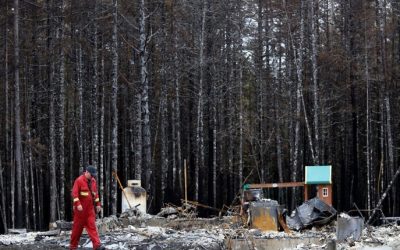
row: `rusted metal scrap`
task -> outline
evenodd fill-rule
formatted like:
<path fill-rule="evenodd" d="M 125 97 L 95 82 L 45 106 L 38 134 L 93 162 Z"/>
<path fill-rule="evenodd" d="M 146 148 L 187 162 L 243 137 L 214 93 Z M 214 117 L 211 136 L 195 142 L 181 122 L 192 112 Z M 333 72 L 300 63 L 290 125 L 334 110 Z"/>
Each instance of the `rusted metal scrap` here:
<path fill-rule="evenodd" d="M 279 205 L 277 201 L 273 200 L 262 200 L 260 201 L 251 202 L 249 206 L 250 222 L 250 227 L 259 229 L 263 231 L 279 231 L 279 223 L 278 219 L 280 212 Z"/>
<path fill-rule="evenodd" d="M 290 228 L 289 228 L 284 219 L 282 213 L 280 213 L 278 217 L 278 220 L 280 225 L 284 231 L 286 233 L 290 234 L 291 232 Z"/>

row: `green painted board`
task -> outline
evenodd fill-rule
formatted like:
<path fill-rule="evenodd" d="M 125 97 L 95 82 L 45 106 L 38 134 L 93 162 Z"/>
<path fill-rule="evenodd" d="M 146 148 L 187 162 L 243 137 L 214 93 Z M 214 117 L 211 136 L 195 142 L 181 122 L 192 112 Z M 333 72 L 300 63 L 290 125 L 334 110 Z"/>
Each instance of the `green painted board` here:
<path fill-rule="evenodd" d="M 305 184 L 331 184 L 332 182 L 332 166 L 328 165 L 326 166 L 306 166 L 305 169 Z"/>

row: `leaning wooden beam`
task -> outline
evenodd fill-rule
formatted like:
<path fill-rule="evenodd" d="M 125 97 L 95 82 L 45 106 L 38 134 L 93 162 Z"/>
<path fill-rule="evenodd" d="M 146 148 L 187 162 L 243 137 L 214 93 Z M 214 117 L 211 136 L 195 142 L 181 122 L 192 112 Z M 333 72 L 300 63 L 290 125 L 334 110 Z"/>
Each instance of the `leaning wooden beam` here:
<path fill-rule="evenodd" d="M 253 189 L 256 188 L 277 188 L 292 187 L 296 187 L 303 186 L 306 184 L 303 182 L 289 182 L 285 183 L 269 183 L 253 184 L 249 184 L 245 187 Z"/>
<path fill-rule="evenodd" d="M 385 191 L 379 201 L 377 205 L 373 211 L 372 215 L 370 216 L 367 222 L 367 224 L 370 224 L 377 211 L 379 210 L 382 205 L 382 204 L 388 193 L 392 187 L 397 177 L 400 173 L 400 167 L 399 167 L 396 172 L 391 181 L 388 185 Z"/>
<path fill-rule="evenodd" d="M 122 193 L 123 193 L 128 204 L 130 209 L 132 209 L 132 207 L 127 196 L 125 191 L 116 172 L 117 171 L 112 171 L 112 174 L 116 179 L 117 180 L 120 187 L 122 191 Z"/>

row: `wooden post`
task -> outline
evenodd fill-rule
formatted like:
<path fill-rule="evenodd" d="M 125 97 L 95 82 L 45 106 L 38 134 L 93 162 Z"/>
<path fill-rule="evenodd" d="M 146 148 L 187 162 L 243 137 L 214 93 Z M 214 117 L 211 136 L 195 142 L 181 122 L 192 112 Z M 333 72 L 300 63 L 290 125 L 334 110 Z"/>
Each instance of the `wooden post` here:
<path fill-rule="evenodd" d="M 185 194 L 185 207 L 187 204 L 187 172 L 186 159 L 184 159 L 184 178 Z"/>
<path fill-rule="evenodd" d="M 307 201 L 309 199 L 308 192 L 308 185 L 306 184 L 304 184 L 304 201 Z"/>

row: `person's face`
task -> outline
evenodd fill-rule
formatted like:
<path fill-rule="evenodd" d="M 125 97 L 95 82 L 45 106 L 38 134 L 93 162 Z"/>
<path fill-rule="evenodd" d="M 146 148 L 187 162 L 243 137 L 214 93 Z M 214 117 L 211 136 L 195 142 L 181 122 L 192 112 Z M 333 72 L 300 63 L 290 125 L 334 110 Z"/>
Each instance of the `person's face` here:
<path fill-rule="evenodd" d="M 89 181 L 91 178 L 92 177 L 90 172 L 89 171 L 85 171 L 85 176 Z"/>

